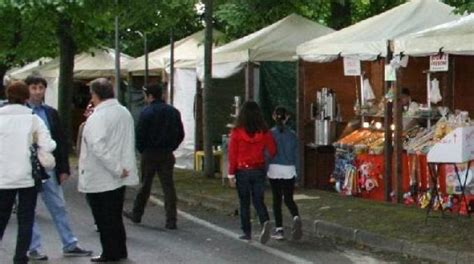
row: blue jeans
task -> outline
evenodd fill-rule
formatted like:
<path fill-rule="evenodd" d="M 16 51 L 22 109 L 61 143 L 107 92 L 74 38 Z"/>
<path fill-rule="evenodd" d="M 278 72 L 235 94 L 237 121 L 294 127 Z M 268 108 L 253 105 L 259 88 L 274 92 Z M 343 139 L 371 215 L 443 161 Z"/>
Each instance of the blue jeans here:
<path fill-rule="evenodd" d="M 252 200 L 254 206 L 256 210 L 261 224 L 269 220 L 268 212 L 264 202 L 265 178 L 266 180 L 265 171 L 262 169 L 253 169 L 249 170 L 240 170 L 236 172 L 236 185 L 238 193 L 240 205 L 240 212 L 241 228 L 244 234 L 251 235 L 250 209 L 250 201 Z"/>
<path fill-rule="evenodd" d="M 58 185 L 56 176 L 54 173 L 50 173 L 50 177 L 43 185 L 43 190 L 41 194 L 44 203 L 49 211 L 61 240 L 63 246 L 63 250 L 70 250 L 77 246 L 78 239 L 74 235 L 71 229 L 63 193 L 62 187 Z M 41 237 L 38 225 L 35 220 L 33 227 L 33 232 L 32 241 L 30 245 L 30 251 L 41 249 Z"/>

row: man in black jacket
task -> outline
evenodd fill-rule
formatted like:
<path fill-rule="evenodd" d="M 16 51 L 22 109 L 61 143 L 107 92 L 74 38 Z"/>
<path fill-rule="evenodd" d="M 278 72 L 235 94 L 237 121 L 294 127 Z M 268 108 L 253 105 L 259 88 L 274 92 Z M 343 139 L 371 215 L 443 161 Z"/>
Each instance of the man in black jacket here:
<path fill-rule="evenodd" d="M 46 172 L 51 176 L 48 180 L 43 183 L 43 190 L 41 193 L 42 198 L 50 213 L 62 242 L 64 256 L 90 256 L 92 251 L 85 250 L 78 246 L 78 240 L 71 229 L 64 199 L 63 191 L 60 185 L 63 182 L 69 177 L 70 171 L 68 157 L 68 147 L 67 140 L 63 132 L 57 110 L 43 103 L 45 95 L 47 84 L 46 80 L 39 76 L 28 76 L 25 81 L 29 88 L 30 94 L 28 104 L 32 109 L 34 114 L 38 115 L 45 123 L 49 129 L 52 137 L 56 142 L 57 146 L 53 154 L 55 158 L 56 164 L 55 170 Z M 41 237 L 37 223 L 35 222 L 33 228 L 33 234 L 29 252 L 29 258 L 36 260 L 48 260 L 47 255 L 41 253 Z"/>
<path fill-rule="evenodd" d="M 163 86 L 160 84 L 154 84 L 143 88 L 145 95 L 145 100 L 149 105 L 143 109 L 140 115 L 136 130 L 136 146 L 141 155 L 141 164 L 142 184 L 136 197 L 132 211 L 124 211 L 124 215 L 135 223 L 139 223 L 144 213 L 144 209 L 149 198 L 153 180 L 156 171 L 159 177 L 164 195 L 164 200 L 166 215 L 166 223 L 165 227 L 168 229 L 176 229 L 177 216 L 176 195 L 173 177 L 173 171 L 175 160 L 173 153 L 184 139 L 184 130 L 179 111 L 172 106 L 166 103 L 163 99 Z"/>

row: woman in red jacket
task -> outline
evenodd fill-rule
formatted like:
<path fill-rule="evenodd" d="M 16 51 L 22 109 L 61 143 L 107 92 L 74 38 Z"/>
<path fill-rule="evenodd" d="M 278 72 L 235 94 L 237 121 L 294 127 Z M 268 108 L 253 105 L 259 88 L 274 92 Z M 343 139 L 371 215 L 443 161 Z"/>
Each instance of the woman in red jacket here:
<path fill-rule="evenodd" d="M 235 128 L 231 131 L 228 156 L 229 164 L 229 181 L 232 186 L 236 184 L 240 205 L 240 212 L 241 228 L 244 234 L 238 237 L 245 240 L 251 240 L 250 205 L 251 198 L 259 218 L 262 229 L 260 239 L 261 244 L 265 244 L 270 237 L 270 228 L 268 212 L 264 202 L 264 192 L 266 175 L 265 170 L 265 152 L 272 157 L 276 154 L 276 147 L 275 142 L 264 120 L 260 109 L 257 103 L 252 101 L 247 101 L 242 106 L 237 119 Z"/>

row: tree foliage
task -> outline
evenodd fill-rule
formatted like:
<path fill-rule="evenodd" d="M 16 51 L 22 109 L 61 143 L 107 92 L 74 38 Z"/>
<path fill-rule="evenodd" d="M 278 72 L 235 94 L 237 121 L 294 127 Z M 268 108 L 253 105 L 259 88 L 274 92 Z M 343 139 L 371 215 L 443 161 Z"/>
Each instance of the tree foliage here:
<path fill-rule="evenodd" d="M 140 36 L 135 33 L 136 30 L 147 35 L 149 46 L 149 50 L 153 50 L 163 46 L 169 44 L 169 35 L 172 28 L 176 39 L 180 39 L 193 33 L 202 28 L 202 26 L 199 22 L 199 18 L 194 8 L 196 0 L 179 0 L 169 1 L 163 0 L 159 1 L 155 0 L 141 0 L 139 1 L 129 0 L 121 2 L 120 11 L 121 16 L 120 25 L 122 50 L 126 53 L 132 56 L 139 56 L 143 55 L 143 41 Z"/>
<path fill-rule="evenodd" d="M 217 27 L 227 34 L 229 39 L 241 37 L 264 27 L 292 13 L 296 13 L 323 24 L 336 29 L 340 29 L 365 19 L 381 13 L 401 4 L 406 2 L 406 0 L 257 0 L 222 0 L 217 2 L 215 9 L 215 17 L 217 21 Z M 455 7 L 457 13 L 470 12 L 474 12 L 474 1 L 470 0 L 444 0 L 444 2 Z"/>
<path fill-rule="evenodd" d="M 444 0 L 445 3 L 450 5 L 456 7 L 456 13 L 462 14 L 469 13 L 473 13 L 474 11 L 474 1 L 472 0 Z"/>

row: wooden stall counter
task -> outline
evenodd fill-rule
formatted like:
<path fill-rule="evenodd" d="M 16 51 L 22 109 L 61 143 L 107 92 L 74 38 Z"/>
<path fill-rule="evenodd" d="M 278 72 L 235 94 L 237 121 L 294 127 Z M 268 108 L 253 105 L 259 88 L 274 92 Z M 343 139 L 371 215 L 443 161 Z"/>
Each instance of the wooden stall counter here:
<path fill-rule="evenodd" d="M 305 147 L 305 158 L 304 165 L 305 169 L 304 182 L 304 186 L 307 188 L 313 188 L 325 190 L 334 190 L 333 184 L 330 183 L 330 177 L 334 169 L 335 163 L 335 148 L 332 146 L 319 146 L 312 144 L 306 144 Z"/>

